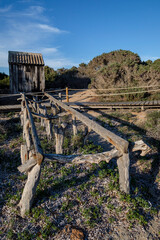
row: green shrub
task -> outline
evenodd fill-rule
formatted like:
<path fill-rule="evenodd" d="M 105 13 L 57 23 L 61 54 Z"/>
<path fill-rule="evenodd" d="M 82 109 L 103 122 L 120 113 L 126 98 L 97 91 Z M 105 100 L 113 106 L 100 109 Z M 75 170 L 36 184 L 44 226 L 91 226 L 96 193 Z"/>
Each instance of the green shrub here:
<path fill-rule="evenodd" d="M 160 122 L 160 111 L 151 111 L 153 112 L 149 112 L 147 115 L 147 119 L 145 124 L 147 128 L 152 128 L 157 126 Z"/>

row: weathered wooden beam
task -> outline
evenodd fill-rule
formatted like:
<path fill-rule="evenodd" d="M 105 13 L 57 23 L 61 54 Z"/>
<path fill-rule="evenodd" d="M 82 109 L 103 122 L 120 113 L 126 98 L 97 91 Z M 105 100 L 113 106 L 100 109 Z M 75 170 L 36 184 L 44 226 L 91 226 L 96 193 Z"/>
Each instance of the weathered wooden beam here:
<path fill-rule="evenodd" d="M 74 136 L 77 135 L 78 131 L 77 129 L 76 118 L 73 114 L 72 116 L 72 122 L 73 130 L 73 134 Z"/>
<path fill-rule="evenodd" d="M 76 164 L 87 163 L 98 163 L 102 161 L 104 161 L 109 162 L 112 158 L 116 158 L 122 156 L 122 153 L 119 151 L 115 149 L 111 149 L 113 150 L 105 152 L 95 154 L 79 155 L 71 155 L 67 156 L 58 154 L 44 154 L 44 161 L 53 161 L 63 163 L 72 163 Z"/>
<path fill-rule="evenodd" d="M 54 98 L 53 96 L 47 93 L 44 94 L 52 101 L 56 104 L 58 105 L 67 111 L 68 111 L 72 114 L 76 116 L 75 117 L 84 123 L 84 124 L 97 133 L 112 144 L 119 150 L 123 152 L 123 153 L 127 153 L 128 151 L 128 145 L 129 145 L 128 141 L 125 140 L 108 130 L 101 126 L 97 123 L 95 121 L 91 120 L 90 119 L 79 112 Z"/>
<path fill-rule="evenodd" d="M 28 159 L 28 154 L 27 145 L 25 144 L 21 144 L 21 152 L 20 150 L 21 156 L 21 163 L 24 164 Z"/>
<path fill-rule="evenodd" d="M 58 118 L 58 116 L 47 116 L 49 115 L 46 116 L 42 114 L 39 113 L 39 114 L 35 112 L 31 112 L 32 114 L 33 115 L 38 118 L 48 119 L 49 120 Z"/>
<path fill-rule="evenodd" d="M 63 147 L 64 137 L 65 129 L 65 125 L 62 124 L 59 128 L 56 124 L 54 127 L 55 136 L 56 142 L 56 154 L 63 154 Z"/>
<path fill-rule="evenodd" d="M 146 144 L 143 140 L 139 140 L 135 142 L 133 148 L 132 147 L 132 152 L 139 151 L 140 149 L 141 153 L 141 154 L 139 155 L 144 156 L 150 152 L 151 152 L 151 150 L 150 146 Z"/>
<path fill-rule="evenodd" d="M 24 217 L 26 213 L 27 212 L 29 211 L 32 205 L 34 198 L 36 190 L 36 188 L 39 182 L 41 170 L 41 166 L 38 164 L 36 164 L 28 173 L 28 178 L 23 191 L 21 200 L 20 201 L 18 205 L 20 208 L 20 212 L 22 217 Z"/>
<path fill-rule="evenodd" d="M 27 110 L 30 123 L 31 129 L 32 140 L 34 145 L 35 150 L 37 158 L 38 165 L 39 163 L 40 165 L 43 160 L 43 152 L 38 136 L 34 122 L 33 117 L 29 108 L 28 103 L 24 94 L 22 94 L 23 98 L 24 99 Z"/>
<path fill-rule="evenodd" d="M 129 194 L 130 190 L 130 181 L 129 172 L 130 164 L 129 153 L 123 153 L 123 155 L 119 158 L 118 158 L 117 162 L 119 173 L 119 179 L 120 189 L 121 191 L 126 193 Z"/>
<path fill-rule="evenodd" d="M 31 147 L 32 143 L 30 134 L 29 127 L 30 124 L 29 119 L 27 119 L 24 125 L 24 133 L 27 146 L 28 151 L 32 150 L 31 149 Z"/>
<path fill-rule="evenodd" d="M 40 103 L 39 108 L 39 113 L 42 115 L 47 117 L 47 111 L 46 106 L 42 106 Z M 45 122 L 43 118 L 39 118 L 41 119 L 41 126 L 45 127 Z"/>
<path fill-rule="evenodd" d="M 47 137 L 49 140 L 52 140 L 53 136 L 52 125 L 52 123 L 50 119 L 46 119 L 45 122 L 46 129 Z"/>
<path fill-rule="evenodd" d="M 27 161 L 18 167 L 18 170 L 22 173 L 29 171 L 29 170 L 37 164 L 37 159 L 33 157 L 31 158 Z"/>

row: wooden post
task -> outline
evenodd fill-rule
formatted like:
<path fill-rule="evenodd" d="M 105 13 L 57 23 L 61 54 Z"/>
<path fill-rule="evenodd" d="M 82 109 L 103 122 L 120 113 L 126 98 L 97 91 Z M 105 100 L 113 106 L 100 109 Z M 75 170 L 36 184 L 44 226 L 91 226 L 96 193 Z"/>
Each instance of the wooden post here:
<path fill-rule="evenodd" d="M 45 119 L 45 124 L 46 128 L 47 138 L 50 140 L 52 140 L 53 136 L 52 125 L 52 123 L 50 119 Z"/>
<path fill-rule="evenodd" d="M 23 100 L 21 100 L 21 111 L 20 116 L 21 122 L 21 126 L 23 126 L 24 122 L 24 115 L 25 101 Z"/>
<path fill-rule="evenodd" d="M 63 94 L 59 93 L 59 101 L 63 102 L 62 101 L 62 95 Z"/>
<path fill-rule="evenodd" d="M 69 101 L 68 88 L 69 87 L 66 87 L 66 98 L 67 104 Z"/>
<path fill-rule="evenodd" d="M 146 110 L 144 109 L 144 105 L 141 106 L 141 111 L 142 111 Z"/>
<path fill-rule="evenodd" d="M 33 101 L 34 99 L 33 106 L 36 113 L 37 111 L 37 99 L 34 95 L 33 97 Z"/>
<path fill-rule="evenodd" d="M 56 154 L 63 154 L 63 148 L 64 136 L 65 126 L 61 125 L 61 127 L 58 127 L 56 124 L 54 127 L 56 142 Z"/>
<path fill-rule="evenodd" d="M 118 168 L 119 172 L 119 179 L 120 189 L 121 191 L 126 193 L 129 194 L 130 190 L 130 183 L 129 172 L 130 164 L 129 153 L 123 153 L 122 157 L 120 157 L 117 161 Z"/>
<path fill-rule="evenodd" d="M 45 117 L 47 115 L 47 111 L 46 106 L 42 106 L 40 103 L 39 108 L 39 113 L 44 115 Z M 45 120 L 43 118 L 39 118 L 41 119 L 41 126 L 45 127 Z"/>
<path fill-rule="evenodd" d="M 38 164 L 36 164 L 28 173 L 28 178 L 23 191 L 21 199 L 18 205 L 19 205 L 21 214 L 22 217 L 26 216 L 25 215 L 25 213 L 29 211 L 32 205 L 36 190 L 36 188 L 39 182 L 41 170 L 41 166 Z"/>
<path fill-rule="evenodd" d="M 28 118 L 27 117 L 27 111 L 26 106 L 23 111 L 23 138 L 25 141 L 25 136 L 26 126 L 26 122 Z"/>
<path fill-rule="evenodd" d="M 72 122 L 73 130 L 73 134 L 74 136 L 77 135 L 78 131 L 77 129 L 76 118 L 73 114 L 72 116 Z"/>
<path fill-rule="evenodd" d="M 54 103 L 51 102 L 50 105 L 51 103 L 51 108 L 53 116 L 55 116 L 57 113 L 57 109 Z"/>
<path fill-rule="evenodd" d="M 36 190 L 36 188 L 39 182 L 41 169 L 41 164 L 44 158 L 43 153 L 37 133 L 33 118 L 33 117 L 29 108 L 28 102 L 24 94 L 22 94 L 22 98 L 24 99 L 27 112 L 26 116 L 24 119 L 26 120 L 25 127 L 26 129 L 27 127 L 25 138 L 28 133 L 28 127 L 32 128 L 31 129 L 31 133 L 33 144 L 34 150 L 29 151 L 29 160 L 25 161 L 22 165 L 17 168 L 21 172 L 28 172 L 28 178 L 24 188 L 22 196 L 19 205 L 22 218 L 23 217 L 24 217 L 26 212 L 30 210 L 31 206 L 32 205 Z M 24 161 L 26 156 L 22 156 L 22 161 Z M 27 120 L 27 116 L 28 114 L 28 118 Z M 27 143 L 30 144 L 30 143 L 31 142 Z"/>
<path fill-rule="evenodd" d="M 24 164 L 28 159 L 28 154 L 27 145 L 25 144 L 21 144 L 21 152 L 20 150 L 21 154 L 21 163 Z"/>
<path fill-rule="evenodd" d="M 31 149 L 32 141 L 31 143 L 31 138 L 29 130 L 29 125 L 30 123 L 28 118 L 25 123 L 24 129 L 25 137 L 26 142 L 28 151 L 32 150 Z"/>

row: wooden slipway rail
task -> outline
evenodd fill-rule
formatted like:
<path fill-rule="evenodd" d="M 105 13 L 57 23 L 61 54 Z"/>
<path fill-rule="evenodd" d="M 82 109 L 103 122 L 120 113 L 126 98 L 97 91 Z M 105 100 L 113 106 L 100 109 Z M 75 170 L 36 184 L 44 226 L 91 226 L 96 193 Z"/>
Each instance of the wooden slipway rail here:
<path fill-rule="evenodd" d="M 40 178 L 41 170 L 41 163 L 44 161 L 54 161 L 62 163 L 70 163 L 79 164 L 88 162 L 93 163 L 98 163 L 101 161 L 109 162 L 112 158 L 117 158 L 117 162 L 119 173 L 120 190 L 126 193 L 130 193 L 129 172 L 129 168 L 130 162 L 128 148 L 128 141 L 127 141 L 101 126 L 78 111 L 56 99 L 50 94 L 44 93 L 49 102 L 52 114 L 48 113 L 45 105 L 41 105 L 42 101 L 38 101 L 35 97 L 28 99 L 25 94 L 21 94 L 21 110 L 20 117 L 23 128 L 23 144 L 21 144 L 21 164 L 17 169 L 22 173 L 26 172 L 28 176 L 19 204 L 21 216 L 24 217 L 27 211 L 29 211 L 32 206 L 33 201 Z M 78 132 L 76 121 L 77 118 L 88 127 L 97 133 L 116 147 L 109 151 L 95 154 L 81 155 L 73 155 L 67 156 L 63 155 L 63 142 L 65 133 L 64 129 L 68 123 L 63 122 L 59 125 L 53 125 L 52 119 L 60 118 L 68 113 L 72 115 L 72 123 L 73 131 L 70 132 L 75 136 Z M 39 123 L 44 127 L 48 140 L 53 140 L 53 128 L 54 130 L 55 138 L 56 142 L 55 146 L 56 154 L 45 154 L 43 151 L 36 127 L 35 122 L 36 117 L 40 119 Z M 142 150 L 143 157 L 148 149 L 148 148 L 143 141 L 138 141 L 135 145 L 132 151 Z M 65 111 L 61 112 L 62 107 Z"/>
<path fill-rule="evenodd" d="M 150 109 L 156 109 L 160 108 L 160 100 L 154 100 L 150 101 L 145 101 L 127 102 L 70 102 L 66 104 L 74 108 L 83 109 L 127 109 L 140 108 L 141 110 Z M 9 105 L 5 104 L 7 105 L 0 105 L 0 112 L 7 112 L 14 111 L 18 112 L 22 109 L 21 108 L 20 104 Z M 44 103 L 47 108 L 49 105 L 48 103 Z"/>
<path fill-rule="evenodd" d="M 90 108 L 91 109 L 109 109 L 124 108 L 128 109 L 129 108 L 139 108 L 143 110 L 145 109 L 152 108 L 160 108 L 160 100 L 154 100 L 150 101 L 141 101 L 123 102 L 70 102 L 66 104 L 75 108 L 84 109 L 82 108 L 86 109 Z"/>

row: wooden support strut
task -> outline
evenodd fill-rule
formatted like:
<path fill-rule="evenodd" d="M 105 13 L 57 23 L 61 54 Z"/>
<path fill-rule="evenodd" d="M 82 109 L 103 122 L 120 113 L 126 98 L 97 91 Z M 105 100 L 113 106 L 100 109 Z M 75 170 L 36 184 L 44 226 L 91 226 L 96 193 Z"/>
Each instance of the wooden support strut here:
<path fill-rule="evenodd" d="M 23 190 L 22 196 L 20 201 L 19 204 L 21 215 L 23 218 L 28 210 L 29 211 L 32 205 L 36 190 L 36 188 L 39 182 L 41 170 L 41 166 L 40 165 L 42 161 L 44 158 L 43 153 L 37 133 L 32 115 L 30 110 L 28 104 L 27 100 L 24 94 L 22 94 L 22 98 L 25 102 L 27 113 L 25 118 L 26 122 L 26 126 L 30 125 L 32 138 L 33 143 L 34 147 L 34 150 L 30 150 L 29 155 L 29 160 L 25 161 L 26 160 L 26 156 L 27 150 L 23 147 L 21 148 L 22 154 L 21 152 L 22 161 L 22 165 L 18 167 L 18 170 L 23 173 L 23 172 L 27 172 L 28 173 L 28 177 L 27 181 Z M 27 114 L 28 116 L 28 121 L 27 118 Z"/>
<path fill-rule="evenodd" d="M 116 147 L 122 153 L 122 157 L 117 160 L 119 160 L 118 163 L 119 175 L 119 180 L 121 191 L 124 191 L 125 193 L 129 193 L 130 189 L 129 182 L 129 172 L 130 162 L 128 150 L 129 143 L 125 140 L 108 130 L 96 123 L 95 121 L 91 120 L 90 119 L 79 112 L 54 98 L 53 96 L 47 93 L 44 94 L 49 98 L 49 99 L 62 108 L 69 112 L 73 115 L 78 119 L 84 123 L 89 129 L 91 129 L 97 133 L 105 139 Z"/>
<path fill-rule="evenodd" d="M 63 154 L 63 150 L 64 134 L 65 128 L 66 126 L 62 124 L 61 125 L 59 128 L 56 124 L 54 127 L 55 134 L 56 144 L 56 154 Z"/>
<path fill-rule="evenodd" d="M 78 131 L 77 129 L 76 118 L 73 114 L 72 116 L 72 122 L 73 130 L 73 134 L 74 136 L 77 135 Z"/>
<path fill-rule="evenodd" d="M 40 164 L 41 164 L 41 163 L 43 159 L 43 151 L 41 147 L 41 146 L 37 133 L 33 118 L 31 112 L 29 108 L 28 103 L 24 94 L 22 96 L 25 102 L 25 103 L 27 110 L 29 120 L 31 129 L 32 140 L 34 145 L 35 151 L 37 158 L 37 163 Z"/>
<path fill-rule="evenodd" d="M 101 126 L 99 124 L 85 116 L 76 110 L 68 106 L 64 103 L 59 101 L 56 99 L 51 95 L 47 93 L 44 94 L 50 99 L 50 100 L 58 105 L 62 108 L 74 115 L 75 117 L 81 121 L 87 126 L 91 129 L 93 130 L 105 139 L 115 146 L 118 150 L 122 151 L 122 153 L 128 153 L 128 145 L 129 145 L 128 141 L 125 140 L 108 130 Z"/>

